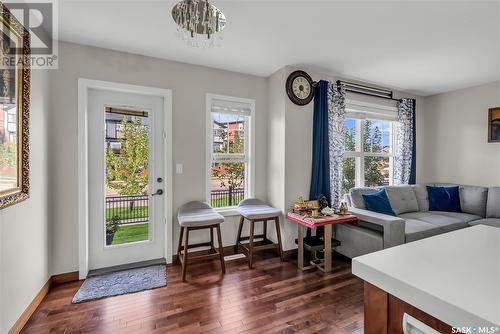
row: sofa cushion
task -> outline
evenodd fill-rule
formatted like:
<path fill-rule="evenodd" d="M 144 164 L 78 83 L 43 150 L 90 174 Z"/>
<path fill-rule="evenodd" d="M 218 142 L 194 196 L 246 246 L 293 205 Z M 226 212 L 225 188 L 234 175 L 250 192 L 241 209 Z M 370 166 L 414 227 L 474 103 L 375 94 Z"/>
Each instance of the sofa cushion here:
<path fill-rule="evenodd" d="M 487 202 L 488 188 L 484 187 L 476 186 L 468 186 L 460 186 L 460 203 L 462 212 L 463 212 L 483 217 L 486 217 L 486 206 Z"/>
<path fill-rule="evenodd" d="M 405 228 L 405 238 L 406 242 L 409 242 L 425 238 L 439 234 L 445 232 L 437 226 L 419 220 L 411 219 L 406 219 Z"/>
<path fill-rule="evenodd" d="M 352 188 L 349 192 L 351 204 L 353 207 L 361 209 L 366 209 L 366 208 L 363 197 L 361 196 L 364 194 L 374 193 L 380 190 L 377 188 L 359 187 L 361 188 Z"/>
<path fill-rule="evenodd" d="M 490 187 L 488 191 L 486 217 L 489 218 L 500 218 L 500 187 Z"/>
<path fill-rule="evenodd" d="M 365 203 L 367 210 L 379 213 L 384 214 L 395 216 L 395 214 L 393 210 L 385 189 L 382 189 L 374 193 L 361 194 Z"/>
<path fill-rule="evenodd" d="M 418 211 L 418 204 L 416 196 L 414 191 L 411 186 L 386 186 L 385 189 L 389 198 L 392 208 L 396 215 L 402 214 L 402 213 Z"/>
<path fill-rule="evenodd" d="M 473 222 L 471 221 L 482 219 L 483 217 L 476 215 L 460 212 L 449 212 L 435 211 L 431 213 L 456 218 L 466 223 Z"/>
<path fill-rule="evenodd" d="M 476 220 L 469 223 L 470 226 L 478 225 L 483 224 L 481 225 L 486 225 L 500 228 L 500 218 L 486 218 L 484 219 Z"/>
<path fill-rule="evenodd" d="M 424 212 L 429 211 L 429 206 L 428 193 L 426 187 L 423 185 L 417 184 L 412 186 L 417 200 L 418 206 L 418 211 L 420 211 Z"/>
<path fill-rule="evenodd" d="M 399 216 L 400 218 L 407 219 L 413 219 L 422 221 L 433 225 L 440 228 L 444 231 L 450 231 L 466 227 L 468 226 L 467 222 L 461 219 L 450 217 L 436 213 L 432 212 L 414 212 L 410 213 L 406 213 Z"/>
<path fill-rule="evenodd" d="M 449 187 L 441 187 L 427 186 L 427 188 L 429 199 L 429 211 L 438 211 L 457 212 L 461 211 L 460 207 L 459 186 Z"/>

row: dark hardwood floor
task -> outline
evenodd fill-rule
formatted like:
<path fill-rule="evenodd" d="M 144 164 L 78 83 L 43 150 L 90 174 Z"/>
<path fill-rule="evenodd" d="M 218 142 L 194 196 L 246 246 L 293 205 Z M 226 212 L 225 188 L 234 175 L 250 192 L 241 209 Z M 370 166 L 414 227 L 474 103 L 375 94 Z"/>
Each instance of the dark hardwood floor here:
<path fill-rule="evenodd" d="M 178 265 L 167 268 L 167 287 L 73 305 L 71 300 L 83 281 L 70 283 L 56 287 L 48 294 L 25 327 L 22 333 L 363 333 L 363 282 L 351 274 L 351 263 L 334 255 L 334 272 L 325 275 L 315 270 L 302 273 L 297 269 L 295 260 L 283 263 L 274 255 L 264 253 L 255 257 L 254 269 L 249 270 L 245 259 L 227 262 L 227 274 L 222 278 L 218 261 L 192 264 L 188 267 L 187 283 L 181 283 L 181 269 Z"/>

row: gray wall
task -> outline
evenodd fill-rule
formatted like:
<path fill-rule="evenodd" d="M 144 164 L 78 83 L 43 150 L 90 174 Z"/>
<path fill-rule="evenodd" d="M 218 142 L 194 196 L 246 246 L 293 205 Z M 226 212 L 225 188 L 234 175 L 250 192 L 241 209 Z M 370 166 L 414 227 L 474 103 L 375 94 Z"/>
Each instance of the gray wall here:
<path fill-rule="evenodd" d="M 206 124 L 205 93 L 211 93 L 256 99 L 256 172 L 255 195 L 265 200 L 267 196 L 266 182 L 267 130 L 267 79 L 258 77 L 142 56 L 67 43 L 60 43 L 59 56 L 59 70 L 53 72 L 51 78 L 52 93 L 51 98 L 53 107 L 49 116 L 50 132 L 49 143 L 50 147 L 51 211 L 51 220 L 53 225 L 52 262 L 52 274 L 77 271 L 78 265 L 77 185 L 77 82 L 80 77 L 84 78 L 171 89 L 173 93 L 173 163 L 184 163 L 184 173 L 180 175 L 174 174 L 173 185 L 173 202 L 174 216 L 180 205 L 191 200 L 205 200 L 205 166 Z M 234 244 L 237 228 L 237 217 L 230 217 L 222 227 L 224 245 Z M 167 241 L 176 244 L 178 236 L 178 226 L 174 218 L 174 239 Z M 201 235 L 195 235 L 195 239 L 199 239 Z"/>
<path fill-rule="evenodd" d="M 500 107 L 500 82 L 488 84 L 431 96 L 425 99 L 425 110 L 422 127 L 426 130 L 422 139 L 419 158 L 421 169 L 421 182 L 443 182 L 490 186 L 500 186 L 500 143 L 487 143 L 487 121 L 488 109 L 494 107 Z"/>
<path fill-rule="evenodd" d="M 47 141 L 48 131 L 47 127 L 48 111 L 48 76 L 46 71 L 38 70 L 33 70 L 31 80 L 30 149 L 31 153 L 30 158 L 30 198 L 16 205 L 0 210 L 0 333 L 6 333 L 12 326 L 47 281 L 50 273 L 49 268 L 50 231 L 48 216 L 48 181 L 47 154 L 48 148 Z"/>

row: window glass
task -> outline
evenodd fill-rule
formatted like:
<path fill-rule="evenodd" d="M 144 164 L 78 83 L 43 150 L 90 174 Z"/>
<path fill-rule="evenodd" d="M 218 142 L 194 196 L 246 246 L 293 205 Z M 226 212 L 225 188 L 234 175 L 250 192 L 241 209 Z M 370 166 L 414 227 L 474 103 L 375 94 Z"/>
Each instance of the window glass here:
<path fill-rule="evenodd" d="M 385 186 L 389 185 L 389 169 L 390 164 L 389 161 L 389 157 L 381 157 L 365 156 L 364 161 L 364 185 L 367 187 Z"/>
<path fill-rule="evenodd" d="M 250 140 L 250 133 L 249 129 L 251 122 L 252 104 L 241 102 L 241 98 L 232 101 L 230 97 L 226 100 L 216 99 L 209 100 L 210 106 L 210 121 L 208 130 L 211 135 L 211 150 L 210 155 L 211 159 L 209 169 L 208 201 L 214 208 L 218 208 L 235 206 L 247 196 L 251 196 L 251 187 L 249 187 L 253 162 L 249 154 L 247 140 Z"/>
<path fill-rule="evenodd" d="M 356 123 L 356 119 L 346 119 L 345 122 L 344 139 L 345 137 L 345 150 L 348 151 L 356 151 L 357 143 Z"/>
<path fill-rule="evenodd" d="M 356 162 L 354 157 L 344 157 L 343 162 L 343 173 L 342 190 L 342 194 L 348 193 L 348 191 L 356 186 L 355 182 L 356 172 Z"/>
<path fill-rule="evenodd" d="M 392 150 L 393 142 L 393 125 L 391 121 L 370 119 L 361 119 L 347 118 L 344 123 L 344 133 L 345 147 L 342 187 L 342 194 L 347 193 L 351 188 L 365 186 L 369 187 L 389 185 L 393 180 L 391 179 L 393 154 Z"/>
<path fill-rule="evenodd" d="M 245 163 L 215 163 L 211 169 L 211 203 L 212 207 L 225 207 L 234 206 L 244 199 L 245 191 Z"/>
<path fill-rule="evenodd" d="M 245 138 L 244 132 L 245 116 L 239 115 L 220 113 L 216 112 L 212 113 L 213 149 L 213 153 L 230 154 L 244 154 L 245 146 L 244 140 Z"/>
<path fill-rule="evenodd" d="M 363 144 L 364 152 L 377 153 L 390 153 L 390 139 L 391 127 L 390 122 L 386 121 L 372 120 L 363 120 Z"/>

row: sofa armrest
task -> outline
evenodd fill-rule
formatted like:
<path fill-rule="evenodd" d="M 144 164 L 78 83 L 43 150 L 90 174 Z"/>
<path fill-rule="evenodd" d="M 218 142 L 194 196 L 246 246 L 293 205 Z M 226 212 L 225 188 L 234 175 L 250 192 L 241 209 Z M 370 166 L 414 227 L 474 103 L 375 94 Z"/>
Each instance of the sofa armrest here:
<path fill-rule="evenodd" d="M 389 215 L 379 213 L 367 210 L 350 207 L 349 212 L 357 216 L 358 219 L 369 223 L 381 226 L 383 230 L 383 240 L 384 248 L 388 248 L 402 244 L 404 244 L 405 240 L 405 220 L 401 218 Z"/>

